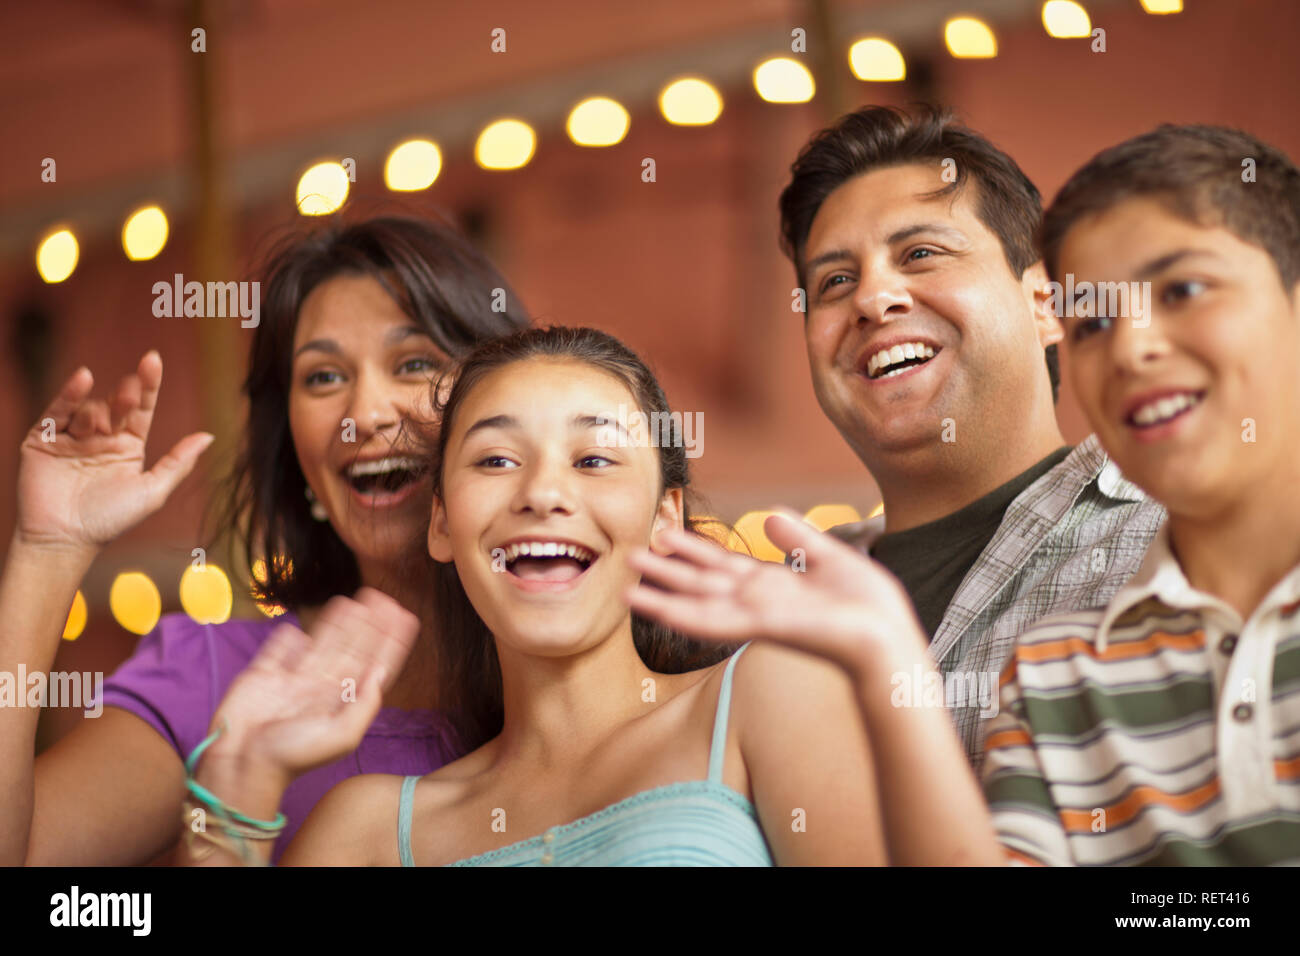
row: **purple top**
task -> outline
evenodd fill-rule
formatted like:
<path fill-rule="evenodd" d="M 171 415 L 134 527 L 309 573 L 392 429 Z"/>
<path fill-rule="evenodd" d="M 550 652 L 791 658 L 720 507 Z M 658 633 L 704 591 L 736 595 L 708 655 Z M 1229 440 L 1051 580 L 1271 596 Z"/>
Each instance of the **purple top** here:
<path fill-rule="evenodd" d="M 154 630 L 140 640 L 133 654 L 104 682 L 103 703 L 134 713 L 155 728 L 185 760 L 206 735 L 213 715 L 234 677 L 249 664 L 262 643 L 281 621 L 299 625 L 292 613 L 272 620 L 231 620 L 219 625 L 199 625 L 182 613 L 163 616 Z M 411 711 L 382 707 L 357 750 L 334 763 L 317 768 L 297 778 L 286 791 L 280 808 L 288 822 L 273 848 L 272 863 L 277 862 L 312 808 L 336 783 L 363 772 L 403 775 L 426 774 L 463 755 L 448 719 L 435 710 Z"/>

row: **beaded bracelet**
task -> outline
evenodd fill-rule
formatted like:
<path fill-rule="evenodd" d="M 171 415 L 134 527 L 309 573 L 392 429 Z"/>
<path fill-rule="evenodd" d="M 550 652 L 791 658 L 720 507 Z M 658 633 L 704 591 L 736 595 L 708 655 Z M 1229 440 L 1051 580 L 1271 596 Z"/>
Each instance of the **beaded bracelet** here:
<path fill-rule="evenodd" d="M 186 843 L 195 859 L 202 860 L 212 853 L 216 847 L 235 852 L 245 863 L 253 862 L 246 840 L 274 840 L 283 830 L 288 818 L 282 813 L 278 813 L 274 821 L 257 820 L 228 805 L 194 778 L 194 769 L 203 752 L 227 729 L 224 719 L 219 727 L 197 746 L 185 762 L 187 774 L 186 784 L 189 791 L 203 807 L 217 816 L 226 835 L 238 841 L 237 848 L 203 829 L 198 831 L 186 826 Z M 193 843 L 200 838 L 214 845 L 200 853 L 194 850 Z M 188 820 L 197 805 L 187 800 L 184 805 L 183 819 Z"/>

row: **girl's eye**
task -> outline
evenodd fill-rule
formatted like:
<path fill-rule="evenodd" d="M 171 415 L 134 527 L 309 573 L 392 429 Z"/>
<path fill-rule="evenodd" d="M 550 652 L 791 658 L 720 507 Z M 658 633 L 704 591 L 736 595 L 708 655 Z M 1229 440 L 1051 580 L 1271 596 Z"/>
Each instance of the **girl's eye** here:
<path fill-rule="evenodd" d="M 1163 303 L 1172 304 L 1197 295 L 1205 290 L 1205 283 L 1193 280 L 1176 281 L 1169 284 L 1164 288 L 1161 298 Z"/>
<path fill-rule="evenodd" d="M 307 386 L 323 384 L 332 384 L 339 380 L 340 376 L 337 372 L 329 370 L 318 370 L 307 375 L 304 381 Z"/>
<path fill-rule="evenodd" d="M 507 457 L 498 455 L 493 455 L 483 458 L 476 462 L 476 466 L 492 468 L 501 468 L 512 467 L 516 464 Z"/>
<path fill-rule="evenodd" d="M 1077 342 L 1095 333 L 1109 328 L 1112 321 L 1108 316 L 1082 317 L 1075 325 L 1071 333 L 1071 340 Z"/>

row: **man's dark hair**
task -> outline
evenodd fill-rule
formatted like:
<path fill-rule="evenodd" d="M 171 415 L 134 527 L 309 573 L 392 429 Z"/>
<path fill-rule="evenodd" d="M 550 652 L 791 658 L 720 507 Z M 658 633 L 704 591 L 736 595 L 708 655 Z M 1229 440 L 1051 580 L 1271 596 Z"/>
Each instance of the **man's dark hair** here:
<path fill-rule="evenodd" d="M 1300 279 L 1300 170 L 1285 153 L 1242 131 L 1214 126 L 1165 124 L 1097 154 L 1067 181 L 1046 213 L 1040 235 L 1046 266 L 1054 279 L 1058 273 L 1061 246 L 1068 231 L 1084 217 L 1102 212 L 1127 199 L 1147 196 L 1163 204 L 1174 215 L 1201 226 L 1221 226 L 1244 241 L 1262 248 L 1272 257 L 1284 286 L 1289 289 Z"/>
<path fill-rule="evenodd" d="M 950 111 L 931 106 L 916 107 L 911 113 L 890 107 L 874 106 L 849 113 L 813 137 L 805 146 L 791 167 L 792 178 L 780 196 L 782 250 L 793 260 L 801 288 L 806 286 L 804 262 L 805 245 L 813 221 L 826 198 L 849 179 L 879 169 L 916 163 L 954 161 L 956 178 L 933 192 L 933 196 L 956 195 L 972 182 L 977 190 L 976 214 L 980 220 L 999 240 L 1012 274 L 1019 278 L 1038 258 L 1034 239 L 1042 214 L 1041 194 L 1015 162 L 980 135 L 957 122 Z M 1045 349 L 1054 402 L 1059 391 L 1059 369 L 1056 345 Z"/>

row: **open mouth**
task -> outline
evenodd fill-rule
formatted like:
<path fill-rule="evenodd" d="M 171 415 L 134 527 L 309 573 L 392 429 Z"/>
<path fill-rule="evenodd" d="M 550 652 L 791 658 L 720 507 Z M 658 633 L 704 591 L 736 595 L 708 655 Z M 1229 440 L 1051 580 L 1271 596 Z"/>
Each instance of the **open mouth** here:
<path fill-rule="evenodd" d="M 344 477 L 359 495 L 378 498 L 401 493 L 415 484 L 423 475 L 423 464 L 417 459 L 401 456 L 392 456 L 381 459 L 354 463 L 343 470 Z"/>
<path fill-rule="evenodd" d="M 1205 399 L 1206 391 L 1202 390 L 1198 392 L 1188 391 L 1163 396 L 1153 401 L 1145 403 L 1132 411 L 1125 420 L 1129 426 L 1139 429 L 1154 428 L 1168 423 L 1186 414 L 1199 405 Z"/>
<path fill-rule="evenodd" d="M 548 583 L 564 583 L 574 581 L 588 570 L 597 559 L 597 555 L 582 546 L 564 542 L 540 541 L 514 542 L 504 548 L 506 569 L 510 574 L 524 581 Z"/>
<path fill-rule="evenodd" d="M 867 376 L 872 380 L 881 380 L 900 375 L 909 370 L 925 364 L 934 358 L 941 350 L 921 342 L 907 342 L 874 352 L 868 359 L 866 370 Z"/>

